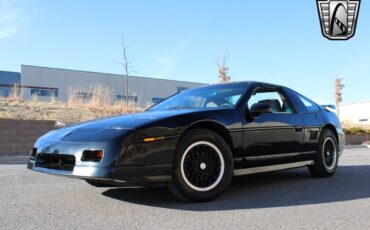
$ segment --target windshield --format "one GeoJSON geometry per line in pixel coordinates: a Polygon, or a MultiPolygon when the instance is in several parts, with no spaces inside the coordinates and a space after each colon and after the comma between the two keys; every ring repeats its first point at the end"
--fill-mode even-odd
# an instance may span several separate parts
{"type": "Polygon", "coordinates": [[[214,85],[187,90],[179,93],[150,108],[149,110],[168,110],[173,109],[196,108],[231,108],[235,107],[241,98],[249,87],[249,84],[226,84],[222,85],[214,85]]]}

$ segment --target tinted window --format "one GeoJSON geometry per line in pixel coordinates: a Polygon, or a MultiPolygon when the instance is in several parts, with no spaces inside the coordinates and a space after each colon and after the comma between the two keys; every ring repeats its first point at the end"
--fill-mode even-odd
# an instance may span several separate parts
{"type": "MultiPolygon", "coordinates": [[[[126,96],[124,95],[116,95],[116,100],[119,101],[126,101],[126,96]]],[[[134,102],[138,102],[138,97],[136,96],[130,96],[129,94],[128,99],[129,101],[134,102]]]]}
{"type": "Polygon", "coordinates": [[[82,92],[77,92],[77,97],[81,99],[91,99],[93,95],[92,93],[82,92]]]}
{"type": "Polygon", "coordinates": [[[161,102],[165,100],[165,98],[153,97],[152,99],[152,103],[156,104],[161,102]]]}
{"type": "Polygon", "coordinates": [[[53,96],[54,97],[58,97],[58,90],[44,89],[36,89],[32,88],[30,92],[31,92],[31,95],[35,95],[43,97],[49,97],[53,96]]]}
{"type": "Polygon", "coordinates": [[[292,113],[293,111],[289,104],[287,100],[278,90],[279,89],[266,88],[260,87],[262,88],[257,88],[256,90],[248,101],[248,108],[250,109],[254,104],[259,103],[266,104],[270,106],[272,110],[272,113],[292,113]]]}
{"type": "Polygon", "coordinates": [[[240,99],[245,93],[248,88],[249,88],[249,84],[245,83],[246,84],[231,84],[215,85],[190,89],[179,93],[150,108],[149,110],[167,110],[172,109],[195,108],[232,108],[236,106],[240,99]]]}
{"type": "Polygon", "coordinates": [[[298,95],[298,97],[304,105],[306,107],[307,111],[311,112],[315,112],[319,111],[319,109],[317,105],[313,102],[310,100],[306,98],[301,95],[298,95]]]}
{"type": "Polygon", "coordinates": [[[0,97],[7,97],[11,94],[12,90],[10,87],[0,87],[0,97]]]}

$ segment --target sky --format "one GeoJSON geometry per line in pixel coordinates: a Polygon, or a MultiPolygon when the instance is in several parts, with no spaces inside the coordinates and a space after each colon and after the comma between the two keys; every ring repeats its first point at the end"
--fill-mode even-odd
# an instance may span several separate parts
{"type": "Polygon", "coordinates": [[[170,0],[137,0],[133,1],[119,0],[0,0],[0,70],[20,72],[20,64],[110,73],[123,74],[122,66],[115,63],[122,61],[122,36],[129,48],[128,55],[132,62],[131,75],[206,83],[215,83],[219,82],[216,63],[225,55],[229,56],[227,63],[232,81],[244,81],[253,80],[285,85],[320,103],[334,103],[334,81],[336,77],[344,77],[343,102],[347,103],[370,100],[370,1],[362,1],[355,38],[345,41],[330,41],[322,36],[316,4],[316,0],[270,0],[258,1],[236,0],[205,0],[201,1],[191,0],[176,1],[170,0]]]}

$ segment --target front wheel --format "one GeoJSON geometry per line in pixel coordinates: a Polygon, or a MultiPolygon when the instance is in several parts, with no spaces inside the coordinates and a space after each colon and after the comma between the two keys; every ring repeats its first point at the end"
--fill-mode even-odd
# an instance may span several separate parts
{"type": "Polygon", "coordinates": [[[335,172],[337,168],[339,155],[338,154],[338,145],[336,137],[332,131],[325,129],[320,136],[318,148],[314,161],[314,165],[308,167],[311,174],[316,177],[327,177],[332,176],[335,172]]]}
{"type": "Polygon", "coordinates": [[[173,182],[169,186],[174,195],[183,199],[201,202],[213,199],[222,193],[227,188],[231,181],[233,176],[233,160],[230,148],[226,142],[222,137],[215,133],[205,129],[195,129],[187,132],[180,141],[180,143],[175,156],[173,174],[173,182]]]}

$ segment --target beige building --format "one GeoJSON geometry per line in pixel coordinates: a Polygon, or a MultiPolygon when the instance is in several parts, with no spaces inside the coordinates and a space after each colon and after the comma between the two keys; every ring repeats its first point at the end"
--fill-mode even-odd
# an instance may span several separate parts
{"type": "MultiPolygon", "coordinates": [[[[24,99],[30,99],[33,95],[37,95],[39,99],[46,98],[53,96],[62,101],[66,101],[73,88],[73,92],[78,97],[85,99],[91,98],[94,92],[93,87],[98,86],[109,87],[111,93],[112,101],[126,100],[126,81],[123,75],[104,73],[53,68],[45,67],[21,65],[20,82],[24,99]]],[[[151,78],[145,77],[129,76],[129,88],[128,99],[136,103],[140,106],[144,106],[147,104],[155,104],[180,91],[197,86],[204,85],[200,83],[151,78]]]]}
{"type": "Polygon", "coordinates": [[[341,104],[338,109],[339,109],[339,115],[341,123],[351,126],[363,127],[370,128],[370,101],[366,101],[362,102],[350,103],[345,104],[341,104]]]}

